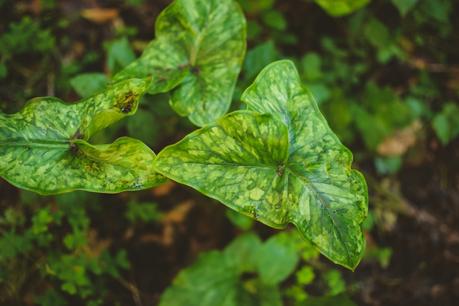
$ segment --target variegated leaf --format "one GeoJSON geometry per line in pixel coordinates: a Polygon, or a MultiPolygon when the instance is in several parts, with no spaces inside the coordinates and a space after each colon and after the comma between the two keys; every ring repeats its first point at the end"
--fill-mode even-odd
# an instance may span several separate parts
{"type": "Polygon", "coordinates": [[[52,194],[78,190],[112,193],[128,190],[138,190],[153,186],[164,181],[163,177],[153,171],[152,166],[155,155],[148,147],[138,140],[123,137],[109,145],[92,145],[87,142],[94,133],[135,112],[140,98],[146,90],[148,82],[138,79],[132,79],[115,84],[103,92],[74,104],[67,104],[56,98],[48,97],[31,99],[21,111],[15,114],[0,116],[0,175],[16,186],[43,194],[52,194]]]}
{"type": "Polygon", "coordinates": [[[230,105],[236,80],[240,70],[246,47],[245,18],[237,3],[233,0],[176,0],[160,14],[156,22],[156,37],[148,46],[139,59],[129,65],[113,78],[117,80],[134,77],[151,77],[150,93],[166,92],[172,90],[170,103],[176,112],[182,116],[188,116],[193,123],[199,126],[212,122],[226,113],[230,105]]]}
{"type": "Polygon", "coordinates": [[[278,228],[284,227],[291,222],[331,260],[353,270],[360,260],[364,250],[364,240],[360,225],[367,214],[367,192],[365,180],[359,172],[351,169],[352,154],[343,146],[327,124],[309,93],[303,88],[295,67],[290,61],[280,61],[267,66],[243,95],[243,101],[249,105],[250,110],[232,113],[224,117],[215,124],[194,132],[178,143],[167,148],[159,154],[155,163],[159,172],[181,183],[188,185],[238,211],[253,217],[266,224],[278,228]]]}

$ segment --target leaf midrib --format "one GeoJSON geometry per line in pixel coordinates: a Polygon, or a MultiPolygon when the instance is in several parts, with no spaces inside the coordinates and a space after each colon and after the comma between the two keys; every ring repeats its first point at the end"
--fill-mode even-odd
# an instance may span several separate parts
{"type": "Polygon", "coordinates": [[[34,139],[25,140],[25,139],[9,139],[5,140],[0,140],[0,147],[4,146],[11,147],[21,147],[40,148],[69,149],[71,142],[67,139],[58,140],[34,139]]]}

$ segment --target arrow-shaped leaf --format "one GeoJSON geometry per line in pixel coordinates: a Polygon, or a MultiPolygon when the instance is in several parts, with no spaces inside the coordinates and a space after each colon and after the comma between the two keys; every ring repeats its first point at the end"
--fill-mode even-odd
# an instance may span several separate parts
{"type": "Polygon", "coordinates": [[[360,226],[367,213],[367,193],[366,184],[361,174],[350,168],[352,155],[339,141],[335,134],[331,131],[312,98],[302,85],[294,65],[288,61],[280,61],[267,66],[243,95],[243,99],[253,111],[239,111],[225,116],[215,124],[194,132],[178,143],[163,150],[157,157],[156,167],[159,172],[179,182],[190,186],[240,212],[253,217],[270,226],[281,228],[291,222],[328,257],[335,262],[352,269],[358,264],[364,249],[364,240],[360,226]]]}
{"type": "Polygon", "coordinates": [[[251,109],[261,113],[270,113],[286,124],[289,131],[289,155],[286,167],[295,180],[289,192],[299,195],[297,206],[299,211],[291,215],[290,219],[308,239],[318,246],[322,253],[333,261],[353,269],[358,263],[364,250],[364,239],[360,226],[366,216],[368,199],[366,181],[359,172],[351,169],[352,153],[344,147],[328,125],[309,92],[304,88],[294,64],[290,61],[278,61],[267,66],[260,74],[255,81],[243,94],[241,98],[251,109]]]}
{"type": "Polygon", "coordinates": [[[36,98],[32,100],[18,113],[0,116],[0,176],[17,186],[44,194],[52,194],[78,190],[112,193],[128,190],[140,190],[161,183],[165,178],[154,172],[151,165],[155,157],[154,153],[140,141],[124,137],[109,145],[91,145],[87,141],[94,133],[135,112],[140,98],[147,88],[147,82],[139,79],[132,79],[115,84],[104,92],[74,104],[65,104],[60,100],[52,97],[36,98]]]}
{"type": "Polygon", "coordinates": [[[114,77],[115,80],[137,77],[152,77],[149,93],[167,92],[173,89],[170,102],[175,111],[182,116],[188,116],[193,123],[199,126],[212,122],[223,115],[229,108],[231,102],[234,86],[241,67],[246,47],[245,18],[237,3],[232,0],[176,0],[160,14],[156,22],[156,38],[151,42],[138,60],[129,65],[114,77]]]}

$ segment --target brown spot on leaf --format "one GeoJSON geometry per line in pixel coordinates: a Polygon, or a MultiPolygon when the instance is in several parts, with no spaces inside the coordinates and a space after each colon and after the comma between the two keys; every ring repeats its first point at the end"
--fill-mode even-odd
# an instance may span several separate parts
{"type": "Polygon", "coordinates": [[[132,110],[134,106],[136,101],[137,95],[132,92],[130,92],[125,95],[123,100],[119,108],[120,108],[121,112],[126,113],[130,113],[132,110]]]}

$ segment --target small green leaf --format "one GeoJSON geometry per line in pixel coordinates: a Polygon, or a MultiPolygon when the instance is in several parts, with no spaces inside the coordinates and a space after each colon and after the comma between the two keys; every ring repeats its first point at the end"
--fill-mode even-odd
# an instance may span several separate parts
{"type": "Polygon", "coordinates": [[[241,10],[234,0],[176,0],[161,13],[156,22],[156,38],[149,45],[139,59],[128,66],[113,78],[117,80],[134,77],[152,77],[149,93],[166,92],[172,90],[170,103],[176,112],[182,116],[188,116],[193,123],[199,126],[212,122],[223,115],[228,109],[230,105],[234,88],[240,69],[245,52],[246,42],[246,22],[241,10]]]}
{"type": "Polygon", "coordinates": [[[299,270],[296,274],[297,279],[297,283],[301,284],[302,285],[308,285],[314,281],[315,275],[313,268],[309,266],[305,266],[299,270]]]}
{"type": "Polygon", "coordinates": [[[145,222],[145,223],[157,221],[161,219],[161,214],[158,208],[156,203],[141,203],[132,201],[127,204],[127,209],[125,213],[125,217],[132,223],[136,223],[145,222]]]}
{"type": "Polygon", "coordinates": [[[328,289],[328,294],[331,295],[337,295],[344,292],[346,289],[346,284],[342,277],[341,273],[339,271],[335,270],[331,270],[326,273],[323,276],[329,290],[328,289]]]}
{"type": "Polygon", "coordinates": [[[263,22],[269,27],[273,28],[273,29],[282,31],[286,29],[287,25],[287,20],[286,22],[285,18],[279,11],[275,10],[269,10],[262,15],[263,22]]]}
{"type": "Polygon", "coordinates": [[[432,125],[437,136],[440,140],[443,145],[447,145],[450,141],[459,135],[459,108],[456,104],[452,103],[446,103],[441,112],[435,115],[432,121],[432,125]]]}
{"type": "Polygon", "coordinates": [[[367,188],[363,175],[351,169],[352,153],[342,145],[336,136],[330,129],[310,94],[303,88],[295,67],[291,61],[278,61],[266,67],[243,95],[242,100],[247,103],[252,111],[240,111],[229,114],[214,124],[193,132],[178,143],[166,148],[158,155],[155,164],[158,171],[173,180],[188,185],[238,211],[275,228],[283,228],[289,223],[294,223],[303,234],[319,248],[322,253],[333,261],[351,269],[356,267],[364,251],[364,241],[361,225],[367,213],[367,188]]]}
{"type": "Polygon", "coordinates": [[[233,225],[234,225],[240,229],[246,231],[252,228],[254,221],[253,219],[241,214],[234,210],[229,209],[226,211],[226,215],[233,225]]]}
{"type": "Polygon", "coordinates": [[[349,14],[359,9],[368,4],[371,0],[315,0],[315,2],[319,4],[327,13],[333,16],[340,16],[349,14]]]}
{"type": "Polygon", "coordinates": [[[180,272],[173,282],[172,286],[165,291],[161,298],[159,306],[213,306],[217,305],[234,306],[239,306],[236,302],[238,287],[238,272],[229,265],[225,263],[223,255],[219,252],[213,251],[200,256],[198,260],[190,267],[180,272]]]}
{"type": "Polygon", "coordinates": [[[301,62],[303,70],[305,77],[308,81],[314,81],[319,79],[322,77],[321,62],[321,58],[317,53],[313,52],[309,52],[302,58],[301,62]]]}
{"type": "Polygon", "coordinates": [[[277,60],[279,57],[279,53],[277,50],[272,40],[260,44],[249,50],[245,59],[243,67],[244,79],[251,81],[262,69],[264,67],[271,62],[277,60]]]}
{"type": "Polygon", "coordinates": [[[258,256],[261,248],[262,248],[262,243],[259,237],[252,233],[248,233],[238,237],[234,240],[226,247],[224,252],[227,262],[237,270],[239,274],[246,272],[255,272],[257,269],[258,256]]]}
{"type": "Polygon", "coordinates": [[[74,104],[65,104],[60,100],[52,97],[36,98],[30,101],[20,112],[10,115],[0,114],[0,175],[16,186],[43,194],[53,194],[79,190],[110,193],[148,188],[162,182],[163,178],[154,172],[151,165],[155,157],[154,153],[140,141],[126,137],[120,138],[110,145],[92,145],[87,142],[94,133],[135,112],[140,98],[146,89],[147,82],[139,79],[132,79],[115,84],[104,92],[74,104]]]}
{"type": "Polygon", "coordinates": [[[125,37],[113,41],[107,44],[106,48],[107,50],[107,65],[109,70],[113,73],[117,72],[135,60],[135,56],[134,52],[131,47],[127,38],[125,37]]]}
{"type": "Polygon", "coordinates": [[[107,77],[103,74],[99,73],[83,73],[85,74],[80,74],[74,77],[69,81],[72,87],[82,98],[86,98],[91,96],[104,89],[107,85],[108,81],[107,77]]]}
{"type": "Polygon", "coordinates": [[[285,232],[272,237],[265,242],[261,248],[259,248],[257,255],[257,264],[260,277],[263,283],[275,285],[283,281],[294,271],[299,259],[295,246],[289,236],[285,232]]]}
{"type": "Polygon", "coordinates": [[[392,0],[392,2],[397,8],[402,16],[405,16],[409,11],[413,9],[413,7],[417,4],[418,0],[392,0]]]}
{"type": "Polygon", "coordinates": [[[382,22],[375,18],[372,18],[365,26],[364,30],[364,34],[366,38],[375,48],[379,49],[383,49],[387,47],[391,42],[391,37],[388,29],[382,22]]]}

